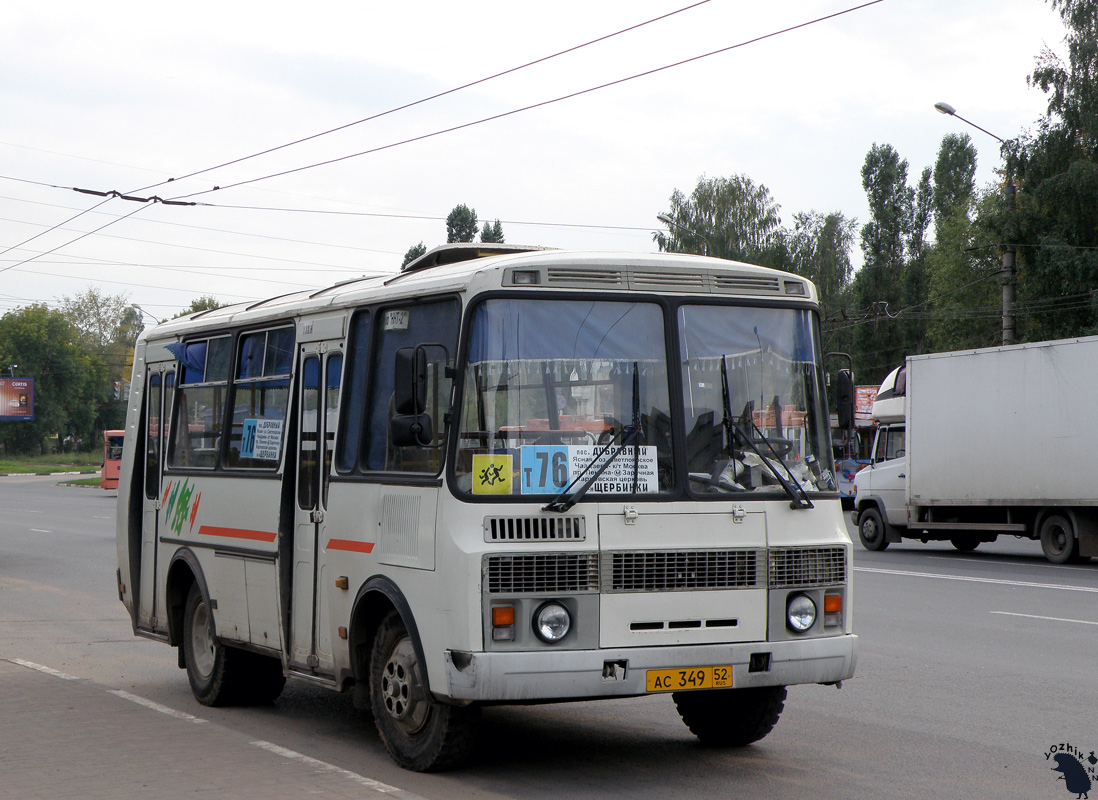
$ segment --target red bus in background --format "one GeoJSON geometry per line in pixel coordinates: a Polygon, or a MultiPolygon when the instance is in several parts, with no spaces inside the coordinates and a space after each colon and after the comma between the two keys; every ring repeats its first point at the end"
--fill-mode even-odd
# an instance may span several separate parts
{"type": "Polygon", "coordinates": [[[100,487],[107,490],[117,489],[123,449],[124,430],[110,430],[104,432],[104,442],[103,463],[101,471],[100,487]]]}

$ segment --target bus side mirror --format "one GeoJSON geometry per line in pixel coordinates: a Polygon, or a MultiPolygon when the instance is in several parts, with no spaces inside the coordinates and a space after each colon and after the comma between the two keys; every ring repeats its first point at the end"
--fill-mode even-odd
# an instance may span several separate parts
{"type": "Polygon", "coordinates": [[[427,388],[427,361],[426,352],[422,346],[401,348],[396,351],[395,358],[394,389],[394,402],[396,415],[419,415],[425,411],[427,388]]]}
{"type": "Polygon", "coordinates": [[[852,371],[847,369],[840,369],[837,376],[837,413],[839,429],[850,431],[855,428],[855,396],[854,379],[852,371]]]}
{"type": "Polygon", "coordinates": [[[426,352],[423,346],[399,348],[395,354],[394,387],[394,405],[395,415],[390,421],[390,441],[394,447],[431,446],[433,438],[433,425],[430,415],[425,413],[428,381],[426,352]]]}

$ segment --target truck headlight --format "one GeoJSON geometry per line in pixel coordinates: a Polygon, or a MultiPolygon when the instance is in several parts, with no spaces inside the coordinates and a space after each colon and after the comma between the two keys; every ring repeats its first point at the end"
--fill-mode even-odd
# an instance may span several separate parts
{"type": "Polygon", "coordinates": [[[558,602],[551,601],[543,604],[536,611],[533,618],[533,629],[538,638],[547,643],[556,643],[562,640],[570,630],[571,624],[570,614],[565,606],[558,602]]]}
{"type": "Polygon", "coordinates": [[[817,618],[817,609],[811,598],[803,594],[796,594],[789,599],[787,605],[787,625],[791,631],[804,632],[811,628],[817,618]]]}

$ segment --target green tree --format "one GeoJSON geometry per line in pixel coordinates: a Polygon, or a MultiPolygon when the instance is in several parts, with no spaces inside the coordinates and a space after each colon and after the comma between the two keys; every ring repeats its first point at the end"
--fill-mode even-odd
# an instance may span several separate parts
{"type": "MultiPolygon", "coordinates": [[[[813,211],[794,214],[794,228],[787,236],[791,270],[811,280],[816,285],[825,323],[833,329],[839,327],[835,323],[842,318],[842,310],[848,301],[852,269],[850,251],[853,244],[855,221],[846,219],[842,213],[834,212],[826,215],[813,211]]],[[[824,344],[827,350],[845,349],[837,340],[824,344]]]]}
{"type": "Polygon", "coordinates": [[[505,241],[503,230],[499,219],[497,219],[491,224],[485,221],[481,230],[480,239],[481,243],[504,243],[505,241]]]}
{"type": "Polygon", "coordinates": [[[1050,0],[1066,25],[1067,62],[1046,48],[1039,56],[1029,82],[1049,95],[1046,114],[1039,120],[1036,130],[1006,144],[1004,152],[1019,189],[1015,208],[1003,203],[989,214],[989,225],[998,231],[1002,240],[1017,246],[1018,280],[1017,324],[1021,341],[1098,333],[1098,146],[1098,0],[1050,0]]]}
{"type": "Polygon", "coordinates": [[[463,204],[458,204],[446,218],[447,238],[447,243],[469,243],[475,240],[478,230],[478,223],[476,211],[463,204]]]}
{"type": "Polygon", "coordinates": [[[32,305],[17,309],[0,317],[0,362],[19,364],[22,375],[35,378],[35,419],[29,422],[21,421],[0,424],[0,440],[13,452],[44,452],[47,438],[56,435],[62,438],[69,436],[91,443],[94,432],[98,403],[105,389],[107,368],[87,350],[77,329],[72,326],[62,311],[50,309],[44,305],[32,305]]]}
{"type": "Polygon", "coordinates": [[[904,322],[898,318],[910,298],[908,290],[906,250],[912,239],[916,193],[907,183],[908,163],[889,145],[874,144],[868,152],[861,173],[872,218],[861,229],[861,246],[864,262],[853,282],[853,316],[859,318],[853,332],[853,346],[859,378],[870,383],[877,382],[904,359],[908,345],[905,335],[904,322]]]}
{"type": "Polygon", "coordinates": [[[215,297],[211,295],[207,295],[192,300],[190,306],[176,314],[173,318],[177,318],[204,311],[213,310],[224,306],[225,304],[221,302],[215,297]]]}
{"type": "Polygon", "coordinates": [[[755,183],[745,175],[734,175],[729,178],[708,178],[703,175],[688,198],[676,188],[670,199],[670,223],[668,232],[655,234],[654,239],[662,251],[694,253],[776,267],[785,267],[787,248],[780,218],[780,208],[764,185],[755,183]]]}
{"type": "Polygon", "coordinates": [[[427,252],[427,247],[421,242],[409,248],[405,254],[401,266],[402,269],[410,263],[423,255],[427,252]]]}

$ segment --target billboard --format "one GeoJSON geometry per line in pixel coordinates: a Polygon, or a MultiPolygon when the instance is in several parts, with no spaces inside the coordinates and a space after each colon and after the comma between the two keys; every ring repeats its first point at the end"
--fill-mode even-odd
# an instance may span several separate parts
{"type": "Polygon", "coordinates": [[[879,386],[856,386],[855,405],[855,416],[858,421],[872,421],[872,407],[879,389],[879,386]]]}
{"type": "Polygon", "coordinates": [[[34,421],[34,378],[9,377],[0,379],[0,421],[34,421]]]}

